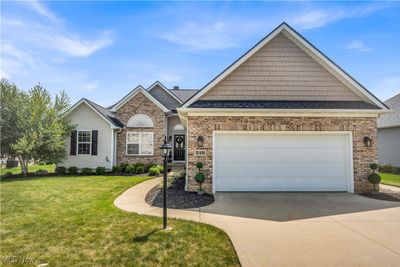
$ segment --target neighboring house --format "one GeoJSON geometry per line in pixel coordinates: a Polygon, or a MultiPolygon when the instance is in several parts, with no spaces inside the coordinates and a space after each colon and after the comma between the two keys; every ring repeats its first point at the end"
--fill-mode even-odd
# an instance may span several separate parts
{"type": "Polygon", "coordinates": [[[380,164],[390,164],[396,166],[400,166],[400,94],[398,94],[384,102],[393,112],[386,114],[382,115],[378,120],[378,160],[380,164]]]}
{"type": "Polygon", "coordinates": [[[174,150],[171,161],[186,161],[187,175],[186,190],[195,191],[199,187],[193,178],[198,171],[194,164],[199,161],[204,163],[203,171],[207,177],[203,187],[209,193],[220,191],[332,191],[365,192],[371,188],[366,176],[370,173],[369,164],[377,161],[377,134],[376,121],[379,115],[388,111],[387,107],[378,99],[290,27],[283,23],[199,91],[169,90],[158,82],[146,90],[139,86],[111,108],[106,109],[86,100],[81,100],[67,114],[79,127],[71,136],[72,145],[68,144],[72,154],[65,160],[65,165],[96,166],[101,163],[105,166],[127,162],[157,162],[161,160],[158,147],[166,135],[174,150]],[[90,155],[93,151],[94,141],[97,155],[90,155]],[[96,130],[89,133],[83,130],[96,130]]]}

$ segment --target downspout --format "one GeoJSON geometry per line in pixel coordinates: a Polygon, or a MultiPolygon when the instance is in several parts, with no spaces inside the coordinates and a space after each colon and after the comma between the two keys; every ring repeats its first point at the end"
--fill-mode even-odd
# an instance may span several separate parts
{"type": "Polygon", "coordinates": [[[122,130],[121,128],[117,130],[114,133],[114,141],[113,148],[114,146],[113,153],[113,162],[112,164],[113,166],[116,165],[117,159],[117,134],[121,132],[122,130]]]}

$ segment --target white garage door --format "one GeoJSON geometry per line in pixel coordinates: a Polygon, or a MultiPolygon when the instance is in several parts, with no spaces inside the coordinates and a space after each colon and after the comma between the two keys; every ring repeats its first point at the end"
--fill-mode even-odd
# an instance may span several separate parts
{"type": "Polygon", "coordinates": [[[346,133],[282,133],[256,133],[234,132],[225,133],[215,132],[214,143],[214,191],[347,191],[351,192],[351,168],[350,135],[346,133]]]}

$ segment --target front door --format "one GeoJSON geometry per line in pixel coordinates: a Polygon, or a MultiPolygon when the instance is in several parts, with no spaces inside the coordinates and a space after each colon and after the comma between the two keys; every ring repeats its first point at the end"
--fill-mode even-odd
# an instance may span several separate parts
{"type": "Polygon", "coordinates": [[[185,161],[185,135],[174,135],[174,152],[173,150],[174,155],[173,160],[176,161],[185,161]]]}

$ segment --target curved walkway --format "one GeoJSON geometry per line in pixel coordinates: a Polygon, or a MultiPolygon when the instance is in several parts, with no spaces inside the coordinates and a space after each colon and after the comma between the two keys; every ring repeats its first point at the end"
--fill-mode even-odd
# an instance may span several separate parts
{"type": "MultiPolygon", "coordinates": [[[[349,193],[218,193],[214,204],[202,208],[186,210],[168,209],[169,218],[176,218],[211,224],[225,231],[230,237],[243,266],[400,266],[400,243],[397,239],[400,235],[400,203],[376,200],[349,193]]],[[[162,216],[162,209],[148,205],[144,199],[148,191],[161,182],[161,177],[143,182],[127,190],[114,201],[115,205],[122,210],[147,215],[162,216]]]]}

